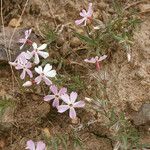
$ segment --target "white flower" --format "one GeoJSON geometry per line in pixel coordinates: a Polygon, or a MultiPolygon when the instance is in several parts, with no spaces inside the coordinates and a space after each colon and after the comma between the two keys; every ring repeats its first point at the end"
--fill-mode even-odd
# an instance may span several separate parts
{"type": "Polygon", "coordinates": [[[47,47],[47,44],[43,44],[39,47],[38,48],[36,43],[34,43],[32,45],[33,47],[33,51],[31,52],[32,58],[34,55],[34,62],[35,64],[39,64],[40,60],[39,61],[39,56],[43,57],[45,60],[49,55],[49,53],[47,52],[42,51],[47,47]]]}
{"type": "Polygon", "coordinates": [[[35,82],[38,84],[43,80],[47,85],[51,85],[52,84],[51,80],[48,79],[48,77],[55,77],[56,75],[56,71],[54,70],[52,70],[52,66],[50,64],[46,64],[43,70],[41,66],[35,67],[35,71],[39,74],[39,76],[35,78],[35,82]]]}

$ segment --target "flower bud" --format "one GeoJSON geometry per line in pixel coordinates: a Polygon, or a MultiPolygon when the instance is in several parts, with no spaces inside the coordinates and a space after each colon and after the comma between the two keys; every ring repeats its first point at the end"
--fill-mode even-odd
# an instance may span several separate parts
{"type": "Polygon", "coordinates": [[[32,82],[30,81],[25,82],[22,86],[24,87],[28,87],[32,85],[32,82]]]}

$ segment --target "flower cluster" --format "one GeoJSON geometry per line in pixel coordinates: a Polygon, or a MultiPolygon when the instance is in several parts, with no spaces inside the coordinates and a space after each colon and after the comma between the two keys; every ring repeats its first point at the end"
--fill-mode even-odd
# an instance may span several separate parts
{"type": "Polygon", "coordinates": [[[31,86],[34,83],[38,84],[43,80],[47,85],[51,85],[52,83],[52,81],[48,78],[52,78],[56,76],[56,71],[54,70],[52,70],[52,66],[50,64],[46,64],[43,70],[41,66],[38,66],[33,69],[34,66],[39,64],[40,62],[40,57],[44,58],[45,60],[48,56],[49,58],[49,53],[42,50],[46,49],[47,45],[48,44],[42,44],[42,45],[38,47],[36,43],[28,39],[30,35],[32,30],[30,29],[25,31],[25,37],[20,39],[19,38],[19,43],[21,43],[20,49],[22,49],[25,44],[32,45],[32,51],[22,52],[19,54],[14,62],[9,62],[10,65],[14,66],[16,70],[22,70],[20,77],[22,80],[25,79],[25,78],[27,74],[30,78],[30,80],[25,82],[23,85],[25,87],[31,86]],[[34,79],[33,80],[33,75],[32,70],[36,70],[34,71],[40,76],[38,76],[34,79]]]}
{"type": "Polygon", "coordinates": [[[45,143],[41,142],[43,141],[36,142],[36,143],[31,140],[30,140],[28,141],[27,142],[27,147],[24,149],[33,150],[46,150],[46,146],[45,143]]]}

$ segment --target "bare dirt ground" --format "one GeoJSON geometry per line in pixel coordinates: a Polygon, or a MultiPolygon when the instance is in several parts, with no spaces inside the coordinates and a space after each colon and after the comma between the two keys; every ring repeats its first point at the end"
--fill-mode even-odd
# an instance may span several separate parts
{"type": "MultiPolygon", "coordinates": [[[[78,112],[80,123],[76,124],[72,123],[68,117],[67,113],[59,115],[55,109],[51,108],[49,104],[43,101],[44,92],[43,87],[30,90],[21,88],[21,84],[16,82],[12,75],[11,69],[6,62],[0,61],[0,98],[4,97],[11,100],[11,103],[2,117],[0,124],[0,149],[5,150],[21,150],[25,149],[26,140],[32,139],[36,141],[48,138],[54,139],[52,143],[57,143],[59,146],[59,150],[64,150],[64,143],[62,139],[66,139],[67,150],[78,150],[82,149],[89,150],[112,150],[114,145],[109,129],[105,127],[102,119],[99,119],[97,113],[87,108],[78,112]],[[95,121],[96,119],[96,123],[88,123],[95,121]],[[77,133],[73,131],[77,129],[77,133]]],[[[68,67],[66,70],[70,73],[79,72],[84,79],[86,84],[83,85],[83,88],[77,85],[79,93],[81,97],[89,97],[96,94],[97,89],[94,88],[102,88],[100,83],[95,86],[94,77],[92,76],[101,77],[103,72],[105,71],[107,78],[106,89],[105,93],[110,101],[110,105],[115,107],[117,112],[124,111],[129,119],[131,120],[141,135],[141,141],[144,143],[150,143],[149,133],[150,117],[150,108],[148,105],[147,110],[142,110],[142,104],[150,104],[150,25],[150,5],[149,1],[120,1],[127,7],[136,7],[139,11],[139,17],[143,20],[134,31],[133,36],[133,43],[131,47],[131,61],[127,62],[126,53],[121,47],[114,47],[116,48],[102,68],[101,73],[90,71],[90,72],[83,70],[82,66],[73,65],[69,62],[76,60],[79,64],[84,57],[84,54],[80,56],[80,53],[71,55],[66,60],[68,67]],[[142,112],[139,111],[141,107],[142,112]],[[90,81],[88,78],[90,75],[90,81]]],[[[74,21],[78,16],[80,10],[88,5],[88,1],[66,0],[58,1],[60,0],[29,0],[17,29],[18,31],[33,27],[34,37],[38,42],[44,40],[45,36],[43,33],[43,25],[46,24],[52,29],[63,29],[63,31],[56,42],[57,48],[52,44],[49,48],[49,53],[54,59],[64,55],[71,49],[76,52],[76,50],[84,47],[84,44],[74,37],[70,30],[73,29],[81,33],[83,30],[75,26],[74,21]]],[[[15,1],[5,0],[3,3],[3,14],[5,27],[12,32],[17,23],[11,19],[19,19],[20,16],[26,1],[17,0],[15,1]]],[[[94,16],[104,22],[113,13],[112,2],[111,0],[93,0],[94,16]]],[[[16,51],[16,49],[20,47],[16,44],[11,47],[12,51],[16,51]]],[[[7,59],[0,54],[0,58],[7,59]]],[[[99,93],[99,97],[103,97],[103,94],[99,93]]],[[[20,35],[15,34],[13,39],[20,35]]],[[[58,67],[56,63],[55,67],[60,71],[58,67]]],[[[0,47],[2,50],[2,41],[0,47]]],[[[15,43],[16,39],[11,42],[15,43]]]]}

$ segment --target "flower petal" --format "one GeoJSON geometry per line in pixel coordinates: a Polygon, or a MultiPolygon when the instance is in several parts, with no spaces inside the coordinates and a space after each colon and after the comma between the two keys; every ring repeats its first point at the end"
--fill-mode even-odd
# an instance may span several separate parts
{"type": "Polygon", "coordinates": [[[34,50],[38,49],[37,48],[37,45],[34,41],[32,45],[34,50]]]}
{"type": "Polygon", "coordinates": [[[58,88],[54,85],[53,84],[50,88],[50,89],[55,95],[58,94],[58,88]]]}
{"type": "Polygon", "coordinates": [[[75,119],[76,117],[76,112],[74,108],[72,107],[71,106],[69,113],[70,118],[75,119]]]}
{"type": "Polygon", "coordinates": [[[44,101],[49,101],[55,98],[55,95],[48,95],[44,97],[44,101]]]}
{"type": "Polygon", "coordinates": [[[72,104],[76,101],[78,94],[75,92],[71,92],[70,96],[70,100],[72,104]]]}
{"type": "Polygon", "coordinates": [[[40,60],[39,61],[39,57],[37,53],[35,53],[34,63],[37,64],[39,64],[40,60]]]}
{"type": "Polygon", "coordinates": [[[23,70],[20,76],[21,79],[24,79],[26,74],[26,72],[27,71],[23,70]]]}
{"type": "Polygon", "coordinates": [[[61,105],[57,107],[59,113],[63,113],[64,112],[70,108],[68,105],[61,105]]]}
{"type": "Polygon", "coordinates": [[[71,102],[70,103],[70,98],[68,94],[63,94],[61,97],[61,98],[65,103],[70,104],[71,102]]]}
{"type": "Polygon", "coordinates": [[[107,55],[104,55],[100,57],[98,61],[101,61],[107,58],[107,55]]]}
{"type": "Polygon", "coordinates": [[[41,46],[36,49],[40,50],[44,50],[47,46],[47,44],[42,44],[41,46]]]}
{"type": "Polygon", "coordinates": [[[96,61],[94,57],[90,58],[92,59],[84,59],[85,62],[92,63],[96,63],[96,61]]]}
{"type": "Polygon", "coordinates": [[[92,3],[89,3],[88,11],[87,12],[87,16],[90,17],[91,17],[93,12],[92,7],[92,3]]]}
{"type": "Polygon", "coordinates": [[[81,108],[85,106],[85,102],[83,101],[77,101],[79,102],[75,102],[73,105],[73,107],[78,108],[76,107],[81,108]]]}
{"type": "Polygon", "coordinates": [[[52,104],[52,106],[58,108],[59,104],[59,99],[55,98],[52,104]]]}
{"type": "Polygon", "coordinates": [[[76,25],[80,25],[82,23],[87,19],[85,18],[81,18],[83,19],[76,20],[75,23],[76,25]]]}
{"type": "Polygon", "coordinates": [[[50,81],[47,77],[43,77],[43,79],[46,85],[51,85],[52,84],[51,79],[50,81]]]}
{"type": "Polygon", "coordinates": [[[56,71],[54,70],[52,70],[46,73],[47,78],[48,77],[55,77],[56,75],[56,71]]]}
{"type": "Polygon", "coordinates": [[[39,76],[35,78],[36,85],[37,84],[39,84],[41,82],[42,78],[43,77],[39,76]]]}
{"type": "Polygon", "coordinates": [[[36,67],[35,66],[35,71],[39,74],[43,73],[42,72],[42,67],[40,66],[36,67]]]}
{"type": "Polygon", "coordinates": [[[37,142],[37,146],[36,150],[46,150],[46,146],[45,143],[41,142],[43,141],[38,141],[40,142],[37,142]]]}
{"type": "Polygon", "coordinates": [[[62,94],[65,94],[67,92],[67,88],[61,88],[58,93],[61,97],[62,94]]]}
{"type": "Polygon", "coordinates": [[[49,53],[47,52],[42,51],[38,51],[38,54],[45,59],[49,56],[49,53]]]}
{"type": "Polygon", "coordinates": [[[46,73],[52,69],[52,65],[48,64],[46,64],[44,68],[44,73],[46,73]]]}
{"type": "Polygon", "coordinates": [[[27,73],[30,77],[31,79],[33,76],[32,72],[28,69],[26,69],[27,73]]]}
{"type": "Polygon", "coordinates": [[[26,149],[33,150],[35,150],[35,145],[33,141],[32,140],[28,140],[30,141],[27,141],[27,145],[26,149]]]}

